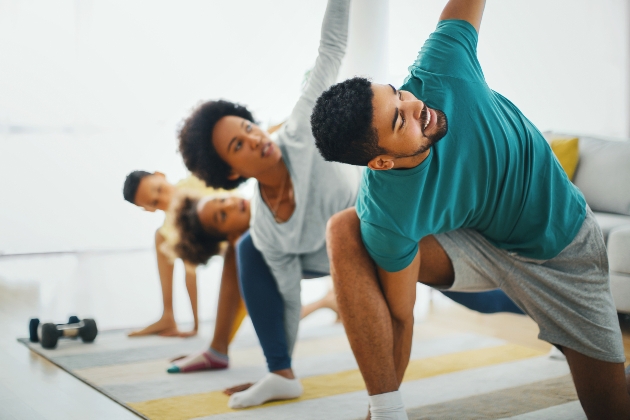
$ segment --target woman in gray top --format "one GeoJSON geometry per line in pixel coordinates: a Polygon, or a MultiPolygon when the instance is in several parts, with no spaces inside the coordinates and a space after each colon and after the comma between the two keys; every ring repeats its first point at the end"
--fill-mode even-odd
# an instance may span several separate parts
{"type": "Polygon", "coordinates": [[[300,280],[310,274],[325,275],[329,270],[325,239],[326,222],[334,214],[355,204],[360,176],[360,168],[337,163],[325,162],[316,149],[310,126],[310,114],[318,96],[336,81],[346,46],[349,6],[349,0],[329,0],[322,26],[318,58],[305,89],[284,126],[276,134],[274,140],[256,125],[251,114],[246,108],[227,101],[211,101],[200,106],[186,121],[179,135],[181,152],[188,170],[211,186],[230,189],[252,176],[258,180],[257,192],[252,201],[250,235],[245,235],[237,246],[239,277],[245,301],[267,360],[270,373],[250,388],[232,395],[229,404],[233,408],[242,408],[263,403],[269,400],[299,397],[303,389],[291,370],[291,355],[296,339],[300,315],[300,280]]]}

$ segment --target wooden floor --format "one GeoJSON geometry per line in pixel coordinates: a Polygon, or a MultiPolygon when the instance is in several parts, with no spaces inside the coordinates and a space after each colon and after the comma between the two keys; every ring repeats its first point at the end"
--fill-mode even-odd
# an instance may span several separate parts
{"type": "Polygon", "coordinates": [[[137,416],[41,357],[31,352],[24,346],[16,341],[17,337],[27,336],[29,318],[37,313],[39,291],[32,285],[25,286],[15,285],[9,286],[0,284],[0,419],[38,420],[42,419],[75,420],[97,419],[110,420],[138,419],[137,416]]]}
{"type": "MultiPolygon", "coordinates": [[[[0,420],[11,419],[57,419],[62,420],[108,419],[130,419],[138,417],[122,407],[16,342],[16,337],[26,336],[28,318],[37,311],[39,290],[37,285],[5,284],[0,277],[0,420]]],[[[528,317],[506,314],[484,315],[467,310],[435,292],[426,317],[423,321],[437,327],[476,332],[505,339],[523,345],[544,350],[550,349],[550,345],[537,339],[538,328],[528,317]]],[[[626,349],[630,349],[630,322],[622,321],[626,349]]],[[[112,302],[112,311],[116,311],[116,303],[112,302]]]]}

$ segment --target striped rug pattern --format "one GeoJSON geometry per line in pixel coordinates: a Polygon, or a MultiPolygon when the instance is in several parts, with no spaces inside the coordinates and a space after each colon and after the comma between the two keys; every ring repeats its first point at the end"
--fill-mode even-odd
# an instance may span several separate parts
{"type": "MultiPolygon", "coordinates": [[[[201,349],[208,345],[211,328],[205,327],[199,336],[187,339],[156,337],[129,338],[121,331],[100,333],[95,343],[88,345],[74,340],[62,340],[56,350],[45,350],[39,345],[20,340],[33,350],[142,417],[155,420],[310,419],[340,420],[345,419],[364,419],[367,412],[367,395],[365,387],[341,325],[311,326],[302,329],[294,357],[294,369],[301,379],[305,391],[303,396],[295,400],[271,402],[259,407],[243,410],[232,410],[227,407],[228,397],[221,392],[224,388],[246,382],[254,382],[266,373],[263,356],[252,328],[244,328],[237,336],[230,351],[231,365],[229,370],[183,374],[166,374],[170,359],[201,349]]],[[[423,323],[415,327],[411,359],[401,390],[410,419],[552,419],[569,420],[586,418],[579,404],[566,362],[549,359],[540,351],[477,334],[440,329],[423,323]]]]}

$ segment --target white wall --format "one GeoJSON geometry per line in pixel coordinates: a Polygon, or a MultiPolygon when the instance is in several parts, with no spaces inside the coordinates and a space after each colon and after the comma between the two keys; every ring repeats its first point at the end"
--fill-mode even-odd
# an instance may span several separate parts
{"type": "MultiPolygon", "coordinates": [[[[256,1],[192,0],[184,2],[89,0],[28,1],[0,0],[0,252],[27,252],[78,249],[151,246],[152,231],[161,224],[161,216],[144,213],[122,201],[121,188],[125,174],[133,169],[162,170],[175,182],[186,173],[176,149],[175,131],[181,120],[198,101],[222,97],[247,104],[264,124],[281,121],[290,111],[299,94],[304,73],[314,64],[325,0],[293,1],[272,0],[256,1]]],[[[589,1],[583,0],[488,0],[480,37],[479,55],[489,86],[512,99],[539,128],[617,136],[630,136],[629,6],[626,0],[589,1]]],[[[400,85],[424,40],[435,26],[444,0],[389,0],[387,43],[384,47],[390,80],[400,85]]]]}
{"type": "Polygon", "coordinates": [[[280,121],[288,114],[299,95],[304,74],[315,62],[325,1],[294,2],[277,0],[255,1],[113,1],[83,0],[35,1],[0,0],[0,207],[0,252],[11,253],[62,250],[151,246],[153,230],[161,224],[162,216],[146,214],[123,201],[121,191],[125,175],[133,169],[161,170],[174,182],[186,175],[177,151],[176,132],[178,124],[202,99],[225,98],[247,104],[263,124],[280,121]]]}
{"type": "MultiPolygon", "coordinates": [[[[628,0],[604,0],[595,2],[584,0],[489,0],[486,5],[478,46],[478,55],[488,84],[516,104],[540,129],[594,134],[617,137],[630,137],[630,8],[628,0]]],[[[400,84],[423,42],[435,26],[444,2],[436,0],[416,1],[390,0],[390,72],[400,84]]]]}

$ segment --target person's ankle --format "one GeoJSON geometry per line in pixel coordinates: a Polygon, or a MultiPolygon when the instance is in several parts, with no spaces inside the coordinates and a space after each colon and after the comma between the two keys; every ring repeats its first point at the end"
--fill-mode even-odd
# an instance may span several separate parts
{"type": "Polygon", "coordinates": [[[378,420],[384,419],[401,420],[407,420],[408,418],[404,406],[401,393],[397,389],[397,391],[388,392],[369,396],[370,410],[371,419],[378,420]]]}
{"type": "Polygon", "coordinates": [[[228,354],[228,347],[226,346],[216,346],[213,344],[210,345],[210,350],[215,352],[219,354],[220,355],[227,356],[228,354]]]}
{"type": "Polygon", "coordinates": [[[174,321],[174,311],[164,310],[162,315],[161,318],[162,320],[167,321],[174,321]]]}
{"type": "Polygon", "coordinates": [[[221,341],[213,340],[210,345],[211,349],[223,354],[228,354],[228,347],[229,347],[227,342],[221,341]]]}
{"type": "Polygon", "coordinates": [[[270,372],[278,375],[287,379],[295,379],[295,376],[291,368],[285,368],[287,369],[283,369],[270,372]]]}

